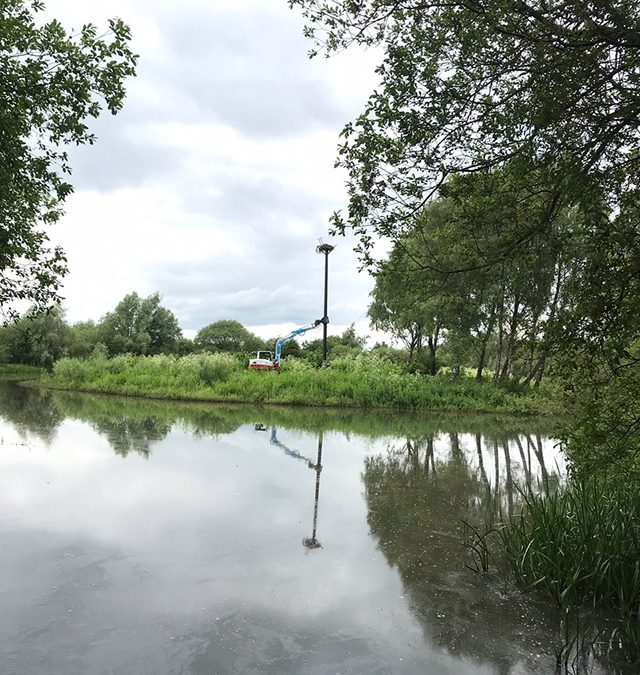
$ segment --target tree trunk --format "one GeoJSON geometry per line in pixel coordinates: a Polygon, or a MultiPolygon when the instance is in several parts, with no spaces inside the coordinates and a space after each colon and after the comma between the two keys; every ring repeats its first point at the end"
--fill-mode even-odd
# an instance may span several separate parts
{"type": "Polygon", "coordinates": [[[494,372],[493,383],[495,384],[498,382],[501,368],[504,333],[503,321],[504,307],[504,286],[501,289],[498,307],[498,342],[495,367],[494,372]]]}
{"type": "Polygon", "coordinates": [[[500,382],[505,382],[509,376],[513,363],[515,352],[515,342],[518,325],[520,305],[520,297],[517,293],[514,300],[513,310],[509,327],[509,333],[507,343],[507,350],[505,360],[502,367],[502,371],[499,376],[500,382]]]}
{"type": "MultiPolygon", "coordinates": [[[[549,341],[545,335],[543,339],[543,343],[539,359],[523,383],[527,386],[533,379],[535,388],[539,388],[546,366],[546,359],[550,349],[549,341]]],[[[557,313],[562,285],[563,275],[563,262],[561,259],[558,264],[558,268],[555,287],[554,294],[546,324],[548,324],[554,319],[557,313]]]]}
{"type": "Polygon", "coordinates": [[[430,362],[430,366],[429,370],[431,375],[434,376],[437,374],[436,350],[437,352],[439,334],[440,326],[436,326],[436,327],[433,335],[429,335],[428,339],[428,343],[430,362]]]}
{"type": "Polygon", "coordinates": [[[495,303],[492,306],[491,312],[487,329],[481,343],[481,348],[477,366],[476,376],[475,377],[476,381],[481,381],[482,379],[483,370],[485,366],[486,351],[489,339],[492,333],[495,320],[497,307],[495,303]]]}

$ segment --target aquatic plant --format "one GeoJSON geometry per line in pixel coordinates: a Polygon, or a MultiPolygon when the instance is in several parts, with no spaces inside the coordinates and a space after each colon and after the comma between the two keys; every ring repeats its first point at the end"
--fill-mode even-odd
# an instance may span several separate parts
{"type": "Polygon", "coordinates": [[[571,477],[566,485],[549,492],[520,491],[522,502],[521,513],[510,518],[501,513],[501,520],[484,530],[468,527],[466,543],[476,569],[486,570],[489,559],[501,561],[503,573],[512,575],[519,584],[529,589],[538,589],[551,596],[560,607],[576,610],[587,603],[594,608],[603,608],[615,612],[618,625],[609,638],[619,641],[631,653],[640,659],[640,486],[597,474],[585,479],[571,477]]]}

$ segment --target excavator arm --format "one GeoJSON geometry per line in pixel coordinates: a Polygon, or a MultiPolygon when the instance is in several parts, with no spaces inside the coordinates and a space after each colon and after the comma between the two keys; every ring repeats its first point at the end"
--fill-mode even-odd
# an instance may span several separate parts
{"type": "Polygon", "coordinates": [[[325,322],[325,318],[321,319],[317,319],[312,323],[297,329],[285,336],[280,338],[276,342],[274,363],[275,367],[279,369],[280,365],[282,348],[286,343],[298,336],[303,334],[312,329],[325,322]]]}

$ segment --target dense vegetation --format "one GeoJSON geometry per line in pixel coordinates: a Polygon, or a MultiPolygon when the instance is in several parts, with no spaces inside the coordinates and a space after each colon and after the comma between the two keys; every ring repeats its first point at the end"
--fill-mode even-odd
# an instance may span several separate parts
{"type": "Polygon", "coordinates": [[[244,354],[202,353],[179,357],[171,355],[144,356],[122,355],[110,359],[99,352],[89,359],[62,358],[55,363],[52,374],[42,380],[49,387],[172,399],[231,401],[310,405],[440,409],[450,409],[472,411],[498,411],[515,414],[551,413],[558,411],[545,392],[514,393],[468,377],[460,377],[453,384],[447,371],[436,377],[428,377],[408,372],[402,364],[394,363],[382,356],[367,354],[333,359],[326,367],[316,368],[303,359],[290,358],[284,364],[281,373],[249,371],[244,354]]]}
{"type": "MultiPolygon", "coordinates": [[[[141,355],[207,353],[243,354],[241,359],[247,358],[251,352],[264,349],[273,351],[277,336],[264,340],[252,333],[236,320],[218,320],[200,329],[193,340],[184,338],[174,313],[160,304],[161,299],[158,292],[144,298],[134,292],[125,296],[112,311],[105,314],[99,322],[83,321],[69,325],[60,306],[55,306],[45,313],[34,307],[8,325],[0,327],[0,362],[29,365],[50,369],[57,360],[64,357],[85,359],[97,354],[111,357],[123,354],[141,355]]],[[[332,358],[361,353],[367,339],[357,336],[353,325],[339,336],[329,336],[328,341],[332,358]]],[[[322,341],[317,339],[305,343],[302,347],[294,340],[285,344],[281,355],[302,357],[318,366],[322,360],[322,341]]],[[[382,351],[396,360],[403,360],[403,352],[382,347],[382,351]]]]}

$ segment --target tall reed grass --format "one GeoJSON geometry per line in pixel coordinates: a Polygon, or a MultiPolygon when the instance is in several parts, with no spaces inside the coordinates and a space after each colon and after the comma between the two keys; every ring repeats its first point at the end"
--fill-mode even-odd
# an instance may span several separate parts
{"type": "Polygon", "coordinates": [[[487,571],[490,559],[525,588],[542,590],[564,608],[578,609],[586,604],[613,612],[617,618],[617,627],[611,636],[622,644],[636,659],[640,659],[640,486],[636,483],[627,484],[618,479],[597,475],[584,479],[570,478],[567,484],[550,493],[522,492],[522,511],[518,516],[502,519],[483,531],[467,526],[467,548],[471,551],[476,569],[487,571]]]}

